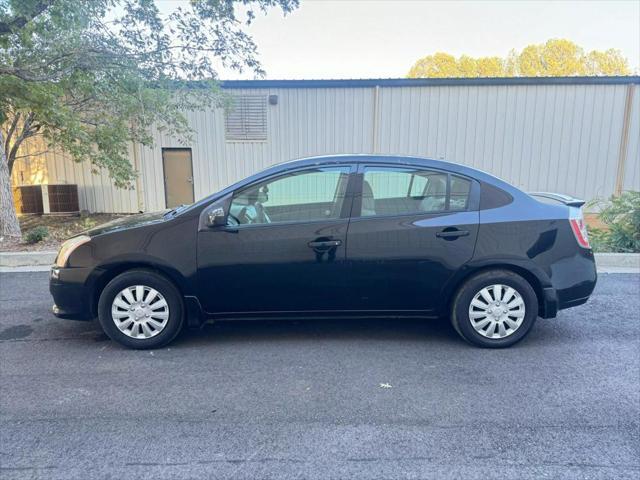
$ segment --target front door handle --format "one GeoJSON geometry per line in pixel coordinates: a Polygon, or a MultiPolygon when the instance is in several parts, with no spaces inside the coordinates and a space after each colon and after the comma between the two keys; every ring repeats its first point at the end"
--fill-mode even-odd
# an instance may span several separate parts
{"type": "Polygon", "coordinates": [[[321,241],[312,241],[308,243],[309,247],[315,250],[320,250],[325,251],[339,246],[342,244],[341,240],[325,240],[321,241]]]}
{"type": "Polygon", "coordinates": [[[466,230],[456,230],[458,229],[452,230],[454,229],[450,230],[445,229],[445,230],[436,233],[437,238],[452,239],[453,239],[464,236],[469,236],[470,232],[466,230]]]}

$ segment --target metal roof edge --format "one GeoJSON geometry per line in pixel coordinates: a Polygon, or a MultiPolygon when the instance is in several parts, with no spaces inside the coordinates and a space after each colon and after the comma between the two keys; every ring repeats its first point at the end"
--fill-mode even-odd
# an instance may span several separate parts
{"type": "Polygon", "coordinates": [[[487,86],[510,85],[599,85],[640,84],[640,76],[592,76],[590,77],[510,77],[474,78],[425,78],[367,79],[289,80],[228,80],[220,81],[221,86],[228,89],[245,88],[345,88],[396,87],[443,86],[487,86]]]}

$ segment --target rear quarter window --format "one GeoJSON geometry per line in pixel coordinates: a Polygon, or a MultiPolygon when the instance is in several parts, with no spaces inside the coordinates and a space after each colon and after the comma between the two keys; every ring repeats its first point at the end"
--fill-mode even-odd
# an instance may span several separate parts
{"type": "Polygon", "coordinates": [[[507,205],[513,202],[513,197],[508,193],[503,190],[485,182],[481,182],[480,210],[485,210],[497,208],[507,205]]]}

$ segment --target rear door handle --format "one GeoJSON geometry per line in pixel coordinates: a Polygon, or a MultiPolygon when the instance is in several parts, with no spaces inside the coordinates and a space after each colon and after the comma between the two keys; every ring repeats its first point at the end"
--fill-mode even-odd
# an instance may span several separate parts
{"type": "Polygon", "coordinates": [[[309,247],[315,250],[326,250],[340,246],[342,244],[341,240],[325,240],[323,241],[312,241],[308,243],[309,247]]]}
{"type": "Polygon", "coordinates": [[[465,236],[469,236],[470,232],[466,230],[449,230],[445,231],[437,232],[436,235],[439,238],[455,238],[465,236]]]}

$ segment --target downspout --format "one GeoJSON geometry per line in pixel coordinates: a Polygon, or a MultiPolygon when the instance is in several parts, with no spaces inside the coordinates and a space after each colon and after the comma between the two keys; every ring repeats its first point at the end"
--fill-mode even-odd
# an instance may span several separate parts
{"type": "Polygon", "coordinates": [[[379,153],[379,142],[380,104],[380,85],[375,85],[373,92],[373,130],[372,134],[373,146],[373,153],[379,153]]]}
{"type": "Polygon", "coordinates": [[[619,152],[614,193],[615,196],[620,196],[624,188],[624,178],[625,174],[626,160],[628,149],[629,134],[630,126],[633,97],[635,88],[635,84],[629,84],[627,87],[624,112],[623,123],[619,152]]]}

